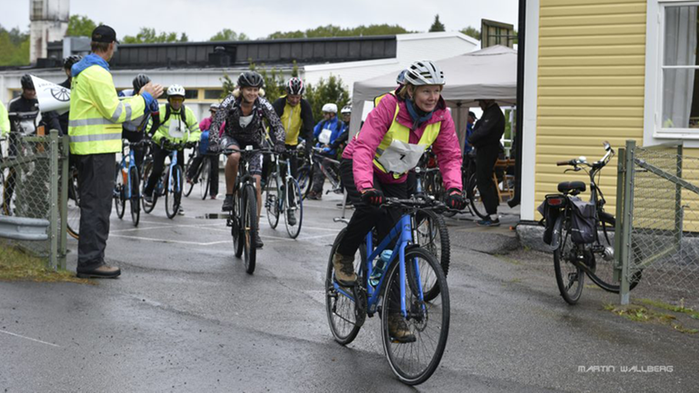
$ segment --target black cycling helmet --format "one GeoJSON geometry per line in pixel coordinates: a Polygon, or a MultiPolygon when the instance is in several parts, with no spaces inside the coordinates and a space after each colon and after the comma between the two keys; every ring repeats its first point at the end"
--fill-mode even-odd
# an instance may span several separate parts
{"type": "Polygon", "coordinates": [[[256,87],[261,88],[264,86],[264,82],[262,76],[258,73],[254,71],[246,71],[241,74],[237,80],[237,84],[239,88],[248,87],[256,87]]]}
{"type": "Polygon", "coordinates": [[[143,74],[138,74],[133,80],[132,85],[133,83],[134,94],[138,94],[143,86],[144,86],[148,83],[152,81],[151,80],[147,75],[143,74]]]}
{"type": "Polygon", "coordinates": [[[305,86],[303,82],[300,78],[294,77],[292,77],[289,81],[286,86],[286,90],[289,95],[301,95],[303,94],[305,90],[305,86]]]}
{"type": "Polygon", "coordinates": [[[21,83],[22,89],[34,90],[35,89],[31,76],[28,74],[24,74],[21,78],[21,83]]]}
{"type": "Polygon", "coordinates": [[[69,70],[71,69],[73,65],[80,61],[83,57],[79,55],[72,55],[63,60],[65,61],[63,63],[63,68],[69,70]]]}

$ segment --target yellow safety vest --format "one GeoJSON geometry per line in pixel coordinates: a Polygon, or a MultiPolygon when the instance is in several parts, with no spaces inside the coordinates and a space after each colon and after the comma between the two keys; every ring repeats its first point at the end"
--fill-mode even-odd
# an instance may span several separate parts
{"type": "Polygon", "coordinates": [[[285,100],[285,104],[283,112],[280,118],[286,132],[286,137],[285,144],[294,146],[298,144],[298,138],[302,124],[301,113],[301,103],[293,107],[287,103],[289,102],[285,100]]]}
{"type": "Polygon", "coordinates": [[[8,113],[5,107],[1,102],[0,105],[0,136],[4,136],[5,134],[9,133],[10,129],[10,124],[9,120],[8,113]]]}
{"type": "Polygon", "coordinates": [[[122,129],[121,123],[129,121],[142,115],[145,109],[145,99],[140,96],[135,96],[129,99],[119,100],[116,91],[111,74],[105,69],[98,65],[93,65],[84,70],[72,79],[69,121],[70,150],[72,154],[85,155],[120,152],[122,147],[121,137],[122,129]]]}
{"type": "MultiPolygon", "coordinates": [[[[154,142],[159,143],[161,138],[165,138],[173,142],[178,142],[182,141],[187,142],[199,142],[201,135],[198,122],[193,112],[190,108],[185,106],[184,108],[186,112],[185,116],[186,122],[181,125],[183,125],[182,130],[186,138],[172,137],[169,132],[170,128],[170,123],[174,121],[181,121],[181,110],[176,112],[171,108],[170,118],[166,122],[161,124],[154,134],[152,138],[154,142]]],[[[165,118],[166,114],[165,106],[161,106],[160,115],[160,119],[161,123],[165,118]]]]}
{"type": "MultiPolygon", "coordinates": [[[[378,159],[391,144],[393,140],[397,140],[409,144],[410,128],[403,125],[396,121],[397,116],[399,112],[399,105],[397,102],[392,124],[381,142],[376,152],[373,162],[376,167],[384,173],[389,173],[378,160],[378,159]]],[[[441,122],[437,122],[427,126],[423,134],[418,143],[418,145],[422,145],[426,148],[432,145],[438,136],[441,128],[441,122]]],[[[401,173],[399,174],[393,173],[394,178],[398,179],[406,173],[401,173]]]]}

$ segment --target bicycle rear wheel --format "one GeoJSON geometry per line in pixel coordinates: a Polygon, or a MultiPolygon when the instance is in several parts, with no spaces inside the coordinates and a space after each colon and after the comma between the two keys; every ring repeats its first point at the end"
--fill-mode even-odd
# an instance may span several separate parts
{"type": "Polygon", "coordinates": [[[267,218],[270,225],[274,230],[278,226],[282,200],[278,186],[277,173],[275,172],[268,177],[266,187],[265,206],[267,218]]]}
{"type": "Polygon", "coordinates": [[[469,200],[471,207],[472,212],[477,216],[483,219],[487,218],[486,210],[479,190],[477,184],[476,174],[475,173],[470,176],[467,191],[467,196],[469,200]]]}
{"type": "MultiPolygon", "coordinates": [[[[416,244],[432,254],[440,264],[446,278],[448,274],[450,261],[450,243],[448,231],[445,223],[443,217],[430,210],[419,210],[416,214],[415,221],[416,219],[416,244]]],[[[426,285],[423,289],[427,301],[432,300],[437,294],[438,286],[435,286],[437,276],[433,276],[426,280],[426,285]]]]}
{"type": "Polygon", "coordinates": [[[287,185],[284,193],[286,198],[284,202],[286,214],[285,223],[288,234],[293,239],[297,238],[301,229],[303,217],[302,194],[299,185],[293,177],[287,177],[287,185]],[[289,222],[289,214],[293,214],[295,221],[293,225],[289,222]]]}
{"type": "Polygon", "coordinates": [[[137,227],[140,219],[140,199],[138,190],[140,183],[140,179],[138,173],[137,167],[132,167],[129,169],[130,183],[130,207],[133,224],[137,227]]]}
{"type": "Polygon", "coordinates": [[[66,225],[68,234],[74,238],[79,240],[79,233],[81,212],[80,205],[79,182],[78,171],[76,167],[71,166],[69,170],[68,185],[68,196],[66,216],[66,225]]]}
{"type": "MultiPolygon", "coordinates": [[[[184,187],[184,193],[185,197],[189,197],[194,187],[194,181],[198,178],[198,174],[191,179],[192,181],[191,183],[187,183],[184,187]]],[[[190,169],[194,159],[194,154],[191,154],[185,166],[185,173],[188,174],[190,173],[190,169]]]]}
{"type": "Polygon", "coordinates": [[[208,156],[204,158],[204,159],[200,168],[199,180],[200,192],[200,196],[203,201],[207,199],[210,188],[210,172],[211,164],[208,156]]]}
{"type": "Polygon", "coordinates": [[[393,263],[389,271],[384,293],[382,319],[382,339],[385,355],[393,371],[404,384],[417,385],[429,379],[439,365],[445,349],[449,330],[450,316],[450,301],[446,278],[439,264],[432,254],[420,248],[406,249],[405,255],[406,277],[400,277],[400,263],[393,263]],[[425,288],[427,277],[436,277],[434,285],[438,288],[437,295],[430,301],[424,300],[421,288],[425,288]],[[392,330],[408,329],[415,339],[404,338],[400,340],[394,337],[392,330]],[[401,315],[401,285],[405,288],[406,315],[401,315]]]}
{"type": "Polygon", "coordinates": [[[172,168],[172,176],[168,179],[168,183],[172,180],[173,184],[168,184],[166,185],[165,204],[166,214],[168,218],[172,219],[176,216],[179,209],[181,200],[183,179],[181,166],[177,165],[172,168]]]}
{"type": "Polygon", "coordinates": [[[297,175],[297,181],[301,191],[302,198],[305,199],[311,189],[312,181],[312,171],[310,167],[303,167],[299,169],[297,175]]]}
{"type": "MultiPolygon", "coordinates": [[[[342,287],[342,292],[335,287],[333,257],[346,231],[344,227],[337,236],[333,244],[331,249],[326,272],[325,288],[326,296],[326,312],[328,319],[329,326],[335,340],[342,345],[346,345],[352,342],[356,337],[363,323],[363,315],[361,315],[361,310],[357,309],[355,301],[350,296],[354,292],[349,288],[342,287]]],[[[356,271],[361,263],[361,257],[355,257],[354,266],[356,271]]],[[[361,300],[366,302],[366,296],[361,300]]]]}
{"type": "MultiPolygon", "coordinates": [[[[567,223],[565,221],[557,227],[562,228],[559,234],[559,247],[553,253],[555,275],[558,288],[561,295],[566,302],[572,305],[576,304],[580,298],[584,287],[584,273],[581,268],[572,263],[570,259],[576,257],[573,247],[576,247],[567,228],[567,223]]],[[[557,220],[564,220],[564,216],[560,216],[557,220]]]]}
{"type": "Polygon", "coordinates": [[[121,165],[117,164],[115,176],[114,201],[117,217],[122,220],[125,210],[125,189],[127,185],[125,179],[125,174],[123,173],[121,165]]]}
{"type": "Polygon", "coordinates": [[[250,183],[244,187],[242,212],[243,234],[243,259],[246,271],[249,274],[253,274],[256,264],[256,253],[255,238],[257,231],[257,223],[256,190],[250,183]]]}
{"type": "MultiPolygon", "coordinates": [[[[147,159],[143,164],[143,175],[141,191],[141,195],[145,195],[145,190],[148,180],[151,175],[153,167],[153,163],[152,159],[147,159]]],[[[157,185],[153,191],[152,196],[152,203],[148,203],[145,198],[146,197],[142,198],[142,206],[145,213],[149,214],[154,208],[156,204],[158,196],[157,185]]]]}

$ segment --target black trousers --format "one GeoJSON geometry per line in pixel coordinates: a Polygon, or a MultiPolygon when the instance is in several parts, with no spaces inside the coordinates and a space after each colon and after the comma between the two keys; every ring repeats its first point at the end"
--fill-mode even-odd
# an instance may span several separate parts
{"type": "MultiPolygon", "coordinates": [[[[355,205],[355,210],[347,227],[347,232],[337,250],[339,254],[346,256],[353,256],[369,231],[376,227],[378,236],[377,242],[381,240],[386,236],[401,217],[401,212],[394,209],[383,209],[373,206],[364,204],[361,200],[361,196],[355,185],[352,168],[354,160],[343,160],[340,165],[342,179],[348,194],[348,199],[355,205]]],[[[386,197],[407,198],[407,183],[387,184],[382,184],[374,174],[374,188],[382,191],[386,197]]]]}
{"type": "MultiPolygon", "coordinates": [[[[312,187],[312,191],[317,194],[322,194],[325,180],[325,175],[321,169],[322,162],[320,160],[316,160],[313,164],[313,172],[312,187]]],[[[334,159],[336,157],[326,154],[319,154],[323,156],[334,159]]]]}
{"type": "MultiPolygon", "coordinates": [[[[171,152],[170,150],[166,150],[157,145],[153,145],[153,169],[147,183],[146,187],[144,191],[145,195],[152,195],[156,184],[163,172],[165,159],[171,152]]],[[[177,159],[178,163],[183,169],[185,164],[183,151],[179,150],[177,153],[177,159]]]]}
{"type": "Polygon", "coordinates": [[[493,180],[494,167],[500,153],[500,145],[488,145],[486,146],[478,147],[476,151],[476,171],[477,185],[485,208],[488,215],[492,215],[497,214],[497,208],[500,202],[493,180]]]}
{"type": "Polygon", "coordinates": [[[110,227],[110,217],[112,206],[116,160],[114,153],[75,156],[78,165],[79,177],[80,207],[81,214],[80,221],[80,234],[78,248],[78,272],[89,271],[104,264],[104,255],[110,227]]]}
{"type": "Polygon", "coordinates": [[[218,194],[219,190],[219,156],[215,154],[202,154],[198,151],[197,151],[188,171],[186,174],[187,178],[193,179],[198,171],[200,166],[205,159],[210,160],[210,172],[209,177],[211,180],[211,186],[209,192],[212,197],[214,197],[218,194]]]}

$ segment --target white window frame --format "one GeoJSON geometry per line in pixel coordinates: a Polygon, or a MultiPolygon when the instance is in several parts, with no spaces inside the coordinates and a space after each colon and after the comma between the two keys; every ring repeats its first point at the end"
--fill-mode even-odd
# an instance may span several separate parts
{"type": "MultiPolygon", "coordinates": [[[[699,6],[699,1],[677,0],[649,0],[647,4],[646,47],[644,114],[644,146],[666,143],[670,140],[683,140],[686,147],[699,147],[699,129],[687,128],[662,128],[662,61],[662,56],[664,52],[665,8],[669,6],[699,6]]],[[[693,68],[699,69],[699,65],[693,68]]]]}

